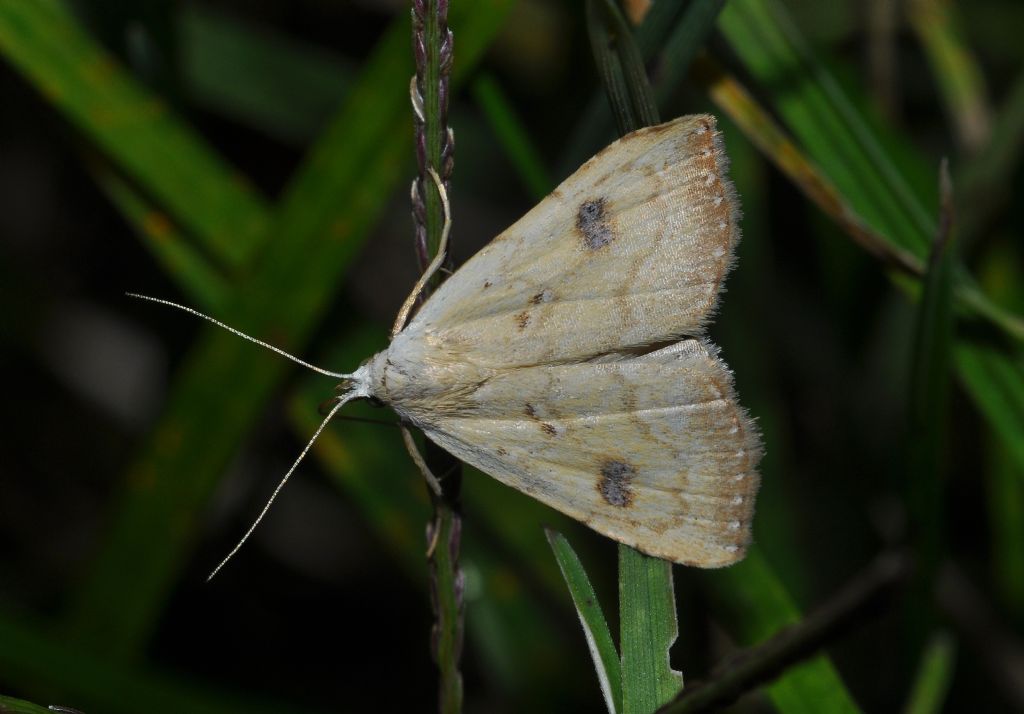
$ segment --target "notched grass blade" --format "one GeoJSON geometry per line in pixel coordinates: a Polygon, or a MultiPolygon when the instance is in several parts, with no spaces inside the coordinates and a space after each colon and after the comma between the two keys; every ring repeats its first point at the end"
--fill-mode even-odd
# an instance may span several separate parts
{"type": "Polygon", "coordinates": [[[562,573],[580,619],[598,678],[602,694],[610,714],[623,713],[622,677],[619,659],[608,625],[589,579],[578,557],[564,536],[551,529],[545,529],[546,535],[562,573]]]}
{"type": "Polygon", "coordinates": [[[623,696],[623,711],[627,714],[645,714],[653,711],[676,696],[683,687],[683,674],[670,668],[670,651],[678,635],[678,628],[671,563],[645,555],[621,543],[618,547],[619,557],[620,641],[622,656],[623,696]]]}

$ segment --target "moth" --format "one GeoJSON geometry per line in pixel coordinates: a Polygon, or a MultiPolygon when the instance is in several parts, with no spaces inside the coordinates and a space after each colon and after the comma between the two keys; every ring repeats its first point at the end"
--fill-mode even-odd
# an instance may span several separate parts
{"type": "MultiPolygon", "coordinates": [[[[658,558],[711,569],[740,561],[749,544],[762,449],[757,427],[737,401],[732,374],[705,335],[740,236],[738,198],[727,174],[728,160],[713,115],[695,115],[639,130],[620,138],[585,163],[546,198],[463,265],[412,315],[415,301],[440,262],[440,253],[402,306],[388,347],[346,375],[313,368],[341,379],[335,404],[313,439],[344,404],[360,397],[380,401],[457,458],[583,523],[603,535],[658,558]]],[[[406,430],[406,442],[420,469],[426,469],[406,430]]],[[[273,496],[309,449],[308,444],[273,496]]]]}

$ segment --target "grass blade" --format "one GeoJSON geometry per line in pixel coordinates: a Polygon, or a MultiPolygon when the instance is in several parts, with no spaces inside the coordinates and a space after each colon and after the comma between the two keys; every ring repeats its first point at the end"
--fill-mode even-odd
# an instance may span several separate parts
{"type": "Polygon", "coordinates": [[[633,39],[632,31],[616,5],[610,0],[587,0],[587,23],[591,46],[602,84],[605,88],[620,135],[627,133],[641,127],[654,125],[659,122],[656,105],[647,78],[642,57],[633,39]]]}
{"type": "Polygon", "coordinates": [[[954,124],[958,139],[968,150],[976,150],[985,144],[989,135],[991,120],[986,94],[985,84],[979,65],[956,30],[963,25],[956,16],[956,9],[949,0],[912,0],[908,5],[908,21],[921,42],[954,124]]]}
{"type": "Polygon", "coordinates": [[[605,618],[591,583],[577,555],[563,535],[551,529],[546,529],[546,534],[568,588],[581,623],[606,705],[610,714],[616,714],[623,711],[622,677],[618,654],[605,618]]]}
{"type": "Polygon", "coordinates": [[[342,58],[294,41],[267,28],[253,28],[240,21],[198,5],[189,4],[180,11],[181,65],[183,79],[190,101],[287,143],[302,147],[322,130],[352,83],[354,71],[342,58]]]}
{"type": "Polygon", "coordinates": [[[269,215],[263,200],[243,178],[219,160],[218,156],[156,97],[137,83],[77,25],[63,5],[52,0],[38,0],[31,2],[0,3],[0,51],[38,88],[42,95],[109,156],[116,166],[166,210],[187,231],[202,236],[206,249],[229,268],[244,263],[254,255],[266,233],[269,215]]]}
{"type": "Polygon", "coordinates": [[[934,581],[942,552],[945,448],[953,333],[952,286],[954,254],[951,244],[953,198],[947,163],[943,162],[940,172],[941,218],[924,281],[924,292],[918,308],[910,381],[910,414],[907,479],[905,495],[913,531],[910,536],[915,548],[917,567],[907,606],[905,622],[909,630],[904,643],[914,650],[920,647],[932,625],[934,581]]]}
{"type": "Polygon", "coordinates": [[[1011,85],[995,119],[988,143],[958,174],[958,232],[964,245],[970,245],[984,226],[988,224],[997,208],[1007,203],[1011,197],[1012,178],[1019,165],[1024,148],[1024,72],[1020,72],[1011,85]]]}
{"type": "Polygon", "coordinates": [[[648,714],[672,699],[683,687],[683,675],[670,667],[670,650],[678,635],[678,631],[671,563],[647,556],[625,545],[619,545],[620,642],[622,655],[623,707],[624,714],[648,714]]]}
{"type": "Polygon", "coordinates": [[[1001,349],[985,343],[970,341],[961,341],[956,350],[956,361],[960,378],[967,387],[977,408],[986,418],[996,434],[1000,435],[1003,445],[1016,464],[1018,477],[1024,476],[1024,367],[1018,359],[1009,359],[1001,349]]]}
{"type": "Polygon", "coordinates": [[[937,714],[943,711],[947,694],[952,682],[955,659],[955,646],[951,637],[942,631],[934,635],[925,650],[903,714],[937,714]]]}
{"type": "Polygon", "coordinates": [[[553,187],[542,157],[531,141],[521,121],[506,98],[499,84],[491,74],[481,73],[473,83],[472,90],[477,103],[483,111],[489,125],[531,196],[538,200],[546,196],[553,187]]]}
{"type": "Polygon", "coordinates": [[[1020,544],[1024,542],[1024,480],[1021,476],[1024,467],[1014,462],[1003,445],[993,436],[989,436],[987,472],[988,510],[991,527],[991,548],[992,554],[991,575],[997,591],[997,598],[1016,622],[1024,621],[1024,558],[1020,557],[1020,544]]]}
{"type": "Polygon", "coordinates": [[[53,709],[10,697],[0,695],[0,714],[55,714],[53,709]]]}
{"type": "MultiPolygon", "coordinates": [[[[722,620],[741,644],[750,645],[767,639],[779,630],[800,621],[801,615],[789,594],[757,546],[751,548],[743,561],[729,568],[704,574],[714,602],[721,603],[728,616],[722,620]]],[[[766,687],[768,696],[779,711],[788,714],[809,714],[858,712],[859,710],[834,667],[826,656],[820,655],[787,670],[774,682],[766,687]]]]}
{"type": "MultiPolygon", "coordinates": [[[[167,410],[130,472],[107,543],[69,615],[70,630],[95,649],[131,657],[143,645],[195,539],[200,514],[223,470],[284,372],[285,364],[269,359],[252,363],[250,347],[225,335],[206,332],[178,375],[167,410]]],[[[411,67],[408,55],[409,22],[404,21],[389,30],[353,88],[348,101],[289,188],[275,221],[274,239],[260,264],[235,290],[225,317],[243,329],[294,349],[302,346],[337,287],[339,278],[370,231],[399,180],[411,138],[407,128],[407,90],[411,67]]],[[[454,78],[462,78],[494,35],[509,4],[506,0],[495,0],[463,7],[451,25],[468,30],[454,78]]]]}
{"type": "Polygon", "coordinates": [[[840,192],[875,231],[918,256],[924,255],[935,231],[935,221],[923,207],[923,201],[893,162],[863,117],[832,76],[812,54],[781,3],[774,0],[734,0],[721,15],[720,26],[734,50],[754,77],[770,91],[776,110],[816,163],[826,172],[840,192]]]}
{"type": "Polygon", "coordinates": [[[886,263],[912,274],[919,274],[923,270],[921,262],[914,254],[901,248],[866,224],[838,191],[831,181],[784,132],[765,109],[760,106],[743,86],[710,58],[704,56],[694,63],[693,77],[709,94],[712,100],[743,130],[748,139],[814,203],[831,218],[859,245],[868,252],[886,263]]]}
{"type": "Polygon", "coordinates": [[[662,62],[662,70],[658,77],[656,94],[659,104],[663,104],[684,78],[692,62],[701,50],[714,27],[725,4],[725,0],[694,0],[687,5],[682,17],[673,29],[665,44],[662,62]]]}
{"type": "MultiPolygon", "coordinates": [[[[647,556],[623,544],[618,545],[619,560],[620,641],[622,664],[622,711],[628,714],[647,714],[668,701],[682,688],[682,674],[671,669],[669,652],[678,635],[678,631],[671,563],[647,556]]],[[[615,4],[600,0],[588,0],[587,17],[592,49],[621,134],[658,123],[658,114],[640,53],[635,44],[631,31],[615,4]]]]}
{"type": "Polygon", "coordinates": [[[137,235],[184,292],[206,312],[217,312],[224,309],[229,289],[227,281],[221,274],[212,268],[209,261],[187,241],[170,218],[151,203],[132,186],[108,168],[95,166],[93,172],[95,180],[122,214],[134,227],[137,235]]]}

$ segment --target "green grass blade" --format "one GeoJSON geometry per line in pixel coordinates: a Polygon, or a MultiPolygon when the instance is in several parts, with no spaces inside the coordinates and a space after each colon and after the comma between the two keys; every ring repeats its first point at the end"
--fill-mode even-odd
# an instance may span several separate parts
{"type": "Polygon", "coordinates": [[[610,0],[587,0],[587,24],[591,47],[602,85],[605,89],[620,135],[642,127],[659,123],[657,108],[647,79],[642,56],[633,39],[632,31],[616,5],[610,0]]]}
{"type": "Polygon", "coordinates": [[[622,711],[628,714],[648,714],[674,698],[683,687],[683,675],[670,666],[670,649],[678,635],[678,631],[671,563],[647,556],[625,545],[619,545],[620,642],[622,659],[623,701],[622,711]]]}
{"type": "Polygon", "coordinates": [[[965,165],[957,176],[958,196],[958,230],[962,243],[969,244],[989,221],[995,210],[1009,201],[1012,189],[1012,178],[1019,165],[1024,148],[1024,72],[1018,72],[995,118],[989,141],[982,150],[965,165]]]}
{"type": "Polygon", "coordinates": [[[827,69],[813,56],[781,3],[771,0],[738,0],[729,3],[720,20],[721,29],[749,71],[770,92],[776,110],[810,155],[832,179],[839,190],[873,229],[920,257],[925,253],[935,230],[934,220],[923,207],[923,202],[893,163],[864,118],[827,69]]]}
{"type": "Polygon", "coordinates": [[[546,535],[568,588],[581,623],[608,711],[613,714],[624,711],[623,705],[622,678],[618,653],[594,589],[578,557],[565,537],[553,529],[546,529],[546,535]]]}
{"type": "Polygon", "coordinates": [[[0,3],[0,52],[33,83],[47,101],[60,111],[124,173],[167,211],[185,230],[200,236],[211,255],[231,267],[249,260],[265,236],[269,215],[261,197],[156,97],[136,82],[78,26],[61,4],[49,0],[0,3]]]}
{"type": "Polygon", "coordinates": [[[705,57],[694,63],[693,74],[695,81],[706,90],[711,98],[743,131],[747,138],[821,210],[840,226],[849,237],[870,254],[889,264],[915,275],[923,271],[921,262],[914,254],[897,246],[884,235],[879,234],[869,227],[839,192],[829,178],[793,141],[768,113],[734,77],[726,72],[717,62],[705,57]]]}
{"type": "Polygon", "coordinates": [[[1000,436],[1005,447],[1018,467],[1018,475],[1024,476],[1024,368],[1019,359],[1009,359],[1001,349],[980,342],[962,341],[956,349],[956,360],[959,376],[966,386],[980,412],[986,417],[994,432],[1000,436]]]}
{"type": "Polygon", "coordinates": [[[663,104],[672,93],[677,90],[692,62],[704,45],[714,27],[725,4],[725,0],[694,0],[687,5],[683,16],[673,29],[665,44],[662,61],[663,71],[658,77],[656,94],[659,104],[663,104]]]}
{"type": "Polygon", "coordinates": [[[95,180],[122,214],[133,226],[137,235],[163,266],[168,275],[177,282],[183,292],[203,310],[209,312],[218,312],[224,309],[229,289],[226,279],[210,265],[209,261],[186,240],[170,217],[154,206],[132,186],[106,167],[96,166],[93,171],[95,180]]]}
{"type": "MultiPolygon", "coordinates": [[[[647,556],[621,543],[618,547],[619,573],[620,642],[622,665],[622,711],[628,714],[647,714],[673,698],[682,687],[682,674],[671,669],[669,652],[678,635],[678,628],[671,563],[647,556]]],[[[621,135],[658,122],[657,109],[640,54],[630,29],[616,6],[604,0],[588,0],[587,18],[592,50],[621,135]]]]}
{"type": "Polygon", "coordinates": [[[992,435],[986,438],[990,445],[986,450],[988,457],[987,470],[988,474],[987,491],[988,510],[991,533],[992,562],[990,570],[999,601],[1010,614],[1013,621],[1024,622],[1024,560],[1021,556],[1021,545],[1024,541],[1024,480],[1021,476],[1024,471],[1024,466],[1014,462],[1003,445],[992,435]]]}
{"type": "Polygon", "coordinates": [[[947,694],[952,682],[955,659],[955,646],[951,637],[943,631],[934,635],[924,652],[911,692],[904,710],[904,714],[938,714],[943,711],[947,694]]]}
{"type": "Polygon", "coordinates": [[[53,710],[46,707],[34,704],[29,702],[0,695],[0,714],[53,714],[53,710]]]}
{"type": "MultiPolygon", "coordinates": [[[[164,415],[130,471],[108,541],[70,613],[71,632],[97,650],[132,656],[144,644],[196,537],[201,512],[229,460],[287,368],[279,359],[252,360],[252,347],[228,335],[206,331],[179,373],[164,415]]],[[[408,128],[408,21],[402,21],[389,31],[362,72],[345,105],[288,190],[273,226],[274,239],[258,266],[238,286],[224,317],[241,329],[292,349],[301,348],[333,293],[342,274],[369,233],[401,177],[411,138],[408,128]]],[[[507,0],[495,0],[453,13],[452,25],[466,35],[455,71],[456,82],[471,67],[495,33],[508,6],[507,0]]]]}
{"type": "Polygon", "coordinates": [[[908,466],[905,497],[908,506],[917,566],[907,605],[905,622],[909,635],[903,644],[915,649],[919,648],[932,624],[934,580],[942,553],[942,531],[946,449],[946,429],[953,334],[952,286],[954,251],[951,242],[953,199],[947,164],[943,162],[941,170],[941,219],[924,280],[924,290],[918,309],[910,378],[908,466]]]}
{"type": "Polygon", "coordinates": [[[330,118],[352,82],[353,68],[340,57],[290,39],[267,28],[257,28],[199,5],[186,5],[180,13],[181,67],[187,98],[208,110],[216,112],[282,141],[301,146],[316,136],[330,118]]]}
{"type": "Polygon", "coordinates": [[[984,79],[977,61],[958,32],[963,23],[956,15],[956,9],[949,0],[911,0],[907,9],[909,24],[918,36],[932,69],[932,73],[939,86],[960,141],[967,149],[976,149],[985,144],[989,134],[991,120],[984,79]]]}
{"type": "Polygon", "coordinates": [[[489,74],[483,73],[473,82],[472,89],[475,100],[482,110],[492,131],[530,194],[538,200],[546,196],[553,186],[541,155],[531,141],[521,121],[506,98],[498,82],[489,74]]]}
{"type": "MultiPolygon", "coordinates": [[[[573,129],[566,138],[566,147],[560,154],[557,173],[561,176],[570,174],[614,136],[612,110],[606,98],[604,88],[598,88],[594,92],[573,129]]],[[[634,32],[635,42],[645,62],[652,60],[671,32],[683,8],[682,3],[658,2],[650,6],[641,24],[634,32]]]]}
{"type": "MultiPolygon", "coordinates": [[[[718,603],[727,615],[721,621],[741,645],[749,645],[765,640],[781,628],[798,622],[801,616],[799,610],[757,546],[751,548],[743,561],[729,568],[706,573],[704,577],[711,590],[712,602],[718,603]]],[[[822,654],[787,670],[774,682],[766,687],[767,694],[777,709],[786,714],[814,714],[859,712],[858,708],[829,659],[822,654]]]]}

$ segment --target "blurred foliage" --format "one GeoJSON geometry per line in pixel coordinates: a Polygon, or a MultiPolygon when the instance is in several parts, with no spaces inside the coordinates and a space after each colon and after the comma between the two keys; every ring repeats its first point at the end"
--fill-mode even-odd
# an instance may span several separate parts
{"type": "MultiPolygon", "coordinates": [[[[122,298],[129,289],[177,299],[327,366],[347,370],[384,345],[387,325],[416,275],[406,183],[414,173],[408,83],[412,70],[407,7],[383,2],[25,0],[0,3],[0,353],[7,380],[0,460],[0,693],[0,711],[37,711],[27,700],[105,712],[418,710],[435,701],[423,537],[429,501],[393,427],[340,420],[323,438],[247,549],[209,586],[201,581],[245,527],[318,420],[315,407],[333,387],[234,338],[122,298]]],[[[742,401],[759,420],[767,446],[753,549],[744,563],[716,573],[674,569],[680,630],[671,665],[696,682],[738,650],[795,625],[881,551],[910,544],[926,554],[927,571],[891,606],[735,706],[739,711],[1024,710],[1024,520],[1023,222],[1014,202],[1024,188],[1024,48],[1017,37],[1024,13],[1015,0],[812,1],[804,0],[656,1],[636,34],[662,116],[719,111],[744,209],[744,238],[713,337],[734,369],[742,401]],[[950,160],[957,250],[926,269],[939,224],[938,166],[950,160]],[[919,627],[907,624],[908,613],[931,613],[919,627]]],[[[454,1],[450,19],[456,40],[451,119],[459,144],[453,186],[455,256],[464,259],[529,207],[545,189],[614,137],[612,115],[598,87],[582,3],[454,1]]],[[[542,526],[567,534],[601,602],[614,602],[616,559],[611,543],[470,469],[465,476],[466,708],[470,711],[596,711],[604,706],[578,620],[542,526]]],[[[353,405],[351,416],[391,418],[368,405],[353,405]]]]}

